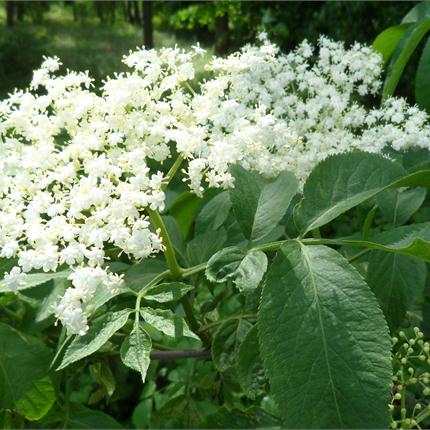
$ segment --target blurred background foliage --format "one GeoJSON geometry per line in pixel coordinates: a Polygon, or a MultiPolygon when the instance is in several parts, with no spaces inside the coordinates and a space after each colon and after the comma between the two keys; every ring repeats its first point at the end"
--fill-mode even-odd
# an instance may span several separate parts
{"type": "MultiPolygon", "coordinates": [[[[99,83],[105,76],[124,69],[120,62],[120,57],[131,49],[142,45],[158,47],[178,45],[185,48],[198,41],[208,50],[207,57],[201,59],[201,67],[213,53],[224,55],[246,43],[254,41],[257,33],[263,29],[286,51],[305,38],[314,42],[320,33],[350,43],[357,41],[370,44],[381,31],[390,26],[398,24],[407,11],[418,2],[381,2],[351,1],[287,2],[265,1],[258,2],[242,1],[156,1],[83,1],[77,0],[55,1],[1,1],[0,10],[0,96],[4,96],[16,87],[26,87],[31,77],[31,71],[40,64],[43,55],[59,56],[67,68],[79,70],[88,70],[99,83]]],[[[406,71],[404,82],[399,89],[400,94],[409,96],[411,85],[406,71]]],[[[410,67],[414,68],[413,58],[410,67]]]]}

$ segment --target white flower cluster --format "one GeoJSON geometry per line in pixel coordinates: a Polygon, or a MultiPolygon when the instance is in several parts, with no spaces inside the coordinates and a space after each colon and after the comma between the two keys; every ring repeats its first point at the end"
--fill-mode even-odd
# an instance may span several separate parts
{"type": "Polygon", "coordinates": [[[202,84],[197,94],[190,94],[187,81],[194,79],[193,57],[202,51],[198,46],[188,53],[178,49],[136,50],[123,59],[132,72],[118,74],[108,80],[96,91],[87,73],[68,72],[62,76],[56,74],[61,64],[57,58],[47,58],[34,75],[29,90],[14,93],[0,104],[0,257],[17,258],[17,265],[4,277],[11,289],[16,290],[25,285],[27,273],[33,270],[56,271],[62,264],[72,268],[71,286],[56,307],[56,315],[72,333],[84,334],[87,329],[87,317],[84,306],[100,285],[115,290],[121,287],[122,279],[106,270],[106,247],[111,246],[137,260],[148,257],[162,249],[163,245],[157,231],[151,228],[144,209],[163,211],[165,198],[163,188],[166,179],[162,173],[150,169],[149,163],[161,163],[179,153],[185,158],[184,173],[191,190],[201,196],[205,186],[230,188],[234,182],[228,170],[230,164],[236,163],[270,177],[284,170],[292,171],[303,182],[316,163],[331,154],[358,149],[379,153],[388,147],[400,150],[412,146],[429,147],[430,128],[425,114],[401,99],[389,99],[381,109],[367,109],[359,102],[360,97],[376,93],[380,86],[381,58],[369,48],[357,44],[348,50],[341,44],[321,37],[318,52],[305,41],[294,52],[284,55],[262,35],[260,46],[248,46],[225,59],[214,58],[208,68],[214,77],[202,84]]]}
{"type": "MultiPolygon", "coordinates": [[[[319,50],[304,41],[294,52],[283,54],[261,34],[261,46],[247,46],[225,59],[215,58],[207,68],[216,76],[201,86],[201,94],[193,99],[193,109],[200,132],[206,139],[198,145],[200,157],[193,161],[193,170],[189,172],[194,191],[198,191],[204,176],[211,187],[231,183],[226,169],[230,163],[239,163],[245,168],[255,170],[264,175],[271,176],[285,170],[293,171],[302,183],[316,164],[327,156],[356,149],[371,152],[382,152],[387,146],[399,150],[414,146],[429,148],[430,132],[426,114],[415,107],[408,106],[403,99],[390,98],[382,108],[368,109],[362,104],[363,96],[376,94],[381,85],[382,57],[367,46],[356,44],[347,50],[341,42],[334,42],[324,37],[319,38],[319,50]]],[[[191,154],[196,142],[191,138],[181,140],[181,150],[191,154]]],[[[190,136],[197,136],[194,130],[190,136]]]]}
{"type": "Polygon", "coordinates": [[[163,248],[158,232],[152,230],[143,209],[164,210],[163,173],[150,171],[148,160],[162,162],[169,157],[173,148],[169,135],[170,130],[191,121],[189,96],[182,88],[183,81],[194,78],[192,56],[177,49],[167,49],[160,52],[139,50],[124,58],[124,62],[135,69],[129,73],[120,74],[105,82],[99,95],[91,90],[92,82],[86,73],[69,72],[63,76],[54,75],[61,65],[56,58],[47,59],[35,73],[29,91],[17,92],[0,104],[0,257],[17,258],[18,265],[4,277],[11,289],[16,290],[25,285],[27,273],[32,270],[55,271],[62,265],[70,266],[73,271],[70,278],[72,285],[56,306],[56,315],[71,333],[84,334],[88,327],[83,305],[93,296],[98,284],[113,290],[121,287],[123,280],[105,269],[106,247],[112,246],[136,259],[146,258],[163,248]]]}

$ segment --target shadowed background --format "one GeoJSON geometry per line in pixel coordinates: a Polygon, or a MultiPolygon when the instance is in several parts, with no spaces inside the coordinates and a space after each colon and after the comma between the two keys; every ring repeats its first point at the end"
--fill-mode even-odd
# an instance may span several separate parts
{"type": "MultiPolygon", "coordinates": [[[[157,47],[178,45],[185,48],[198,41],[207,49],[207,57],[201,59],[201,68],[211,54],[223,55],[254,39],[258,32],[265,29],[273,40],[286,51],[305,38],[315,42],[319,34],[325,34],[337,40],[344,40],[349,43],[356,41],[371,44],[378,33],[389,26],[397,24],[403,16],[416,2],[345,2],[331,1],[309,2],[246,2],[128,1],[81,1],[77,0],[55,1],[15,1],[0,1],[0,97],[4,96],[16,87],[21,88],[29,84],[32,70],[40,65],[43,55],[60,57],[66,67],[77,70],[89,70],[91,75],[99,82],[106,76],[125,69],[120,62],[121,56],[137,46],[157,47]]],[[[399,93],[408,96],[411,83],[407,73],[399,93]]],[[[414,70],[416,66],[412,60],[410,67],[414,70]]]]}

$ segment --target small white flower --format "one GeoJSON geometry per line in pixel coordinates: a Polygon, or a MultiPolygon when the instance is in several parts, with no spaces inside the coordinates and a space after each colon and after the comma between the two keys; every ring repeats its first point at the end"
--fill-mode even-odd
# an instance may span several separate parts
{"type": "Polygon", "coordinates": [[[4,278],[7,285],[11,290],[15,292],[19,290],[19,288],[23,287],[26,285],[26,281],[27,275],[24,273],[22,273],[20,267],[14,266],[10,272],[5,274],[4,278]]]}

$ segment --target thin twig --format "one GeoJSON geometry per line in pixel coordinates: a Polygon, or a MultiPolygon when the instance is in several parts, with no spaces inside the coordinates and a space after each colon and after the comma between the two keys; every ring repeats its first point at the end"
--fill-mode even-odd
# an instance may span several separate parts
{"type": "Polygon", "coordinates": [[[209,349],[202,348],[200,349],[182,350],[160,351],[155,351],[155,350],[150,353],[150,358],[153,360],[172,360],[180,358],[194,358],[207,359],[211,357],[211,353],[209,349]]]}

